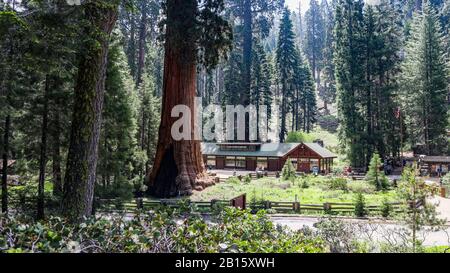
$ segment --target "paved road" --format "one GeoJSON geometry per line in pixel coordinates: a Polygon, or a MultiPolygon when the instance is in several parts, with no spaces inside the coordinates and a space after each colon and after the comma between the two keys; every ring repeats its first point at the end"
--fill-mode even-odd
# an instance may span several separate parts
{"type": "MultiPolygon", "coordinates": [[[[346,223],[354,225],[359,234],[355,234],[355,236],[364,239],[381,242],[387,240],[387,234],[394,234],[403,227],[402,226],[393,222],[380,220],[365,220],[345,219],[342,220],[346,223]]],[[[272,216],[271,218],[274,223],[287,227],[293,230],[298,230],[306,226],[314,229],[314,224],[320,221],[320,218],[310,217],[272,216]]],[[[450,225],[446,225],[444,230],[433,232],[429,231],[425,232],[419,232],[419,238],[423,238],[425,246],[437,246],[450,245],[450,241],[449,237],[450,231],[450,225]]]]}

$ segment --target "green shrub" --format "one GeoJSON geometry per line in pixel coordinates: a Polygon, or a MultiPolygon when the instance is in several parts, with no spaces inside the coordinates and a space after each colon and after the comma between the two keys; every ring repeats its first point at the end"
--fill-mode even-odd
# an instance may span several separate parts
{"type": "Polygon", "coordinates": [[[300,188],[304,189],[309,188],[309,186],[308,179],[306,178],[302,178],[300,181],[300,188]]]}
{"type": "Polygon", "coordinates": [[[247,184],[251,183],[251,179],[252,180],[250,175],[246,175],[248,176],[245,176],[244,181],[245,184],[247,184]]]}
{"type": "Polygon", "coordinates": [[[325,252],[325,246],[322,240],[318,237],[300,232],[294,232],[275,226],[263,211],[253,215],[248,212],[230,208],[226,208],[217,215],[206,221],[199,216],[188,213],[183,213],[179,210],[162,207],[158,210],[149,212],[127,219],[120,215],[100,218],[91,218],[79,224],[71,224],[59,217],[51,217],[47,220],[38,222],[25,218],[1,218],[0,231],[0,252],[14,253],[19,252],[49,253],[56,252],[105,253],[208,253],[227,252],[250,253],[300,253],[325,252]]]}
{"type": "Polygon", "coordinates": [[[233,177],[229,177],[226,181],[227,183],[236,184],[240,184],[241,181],[235,176],[231,176],[233,177]]]}
{"type": "Polygon", "coordinates": [[[393,210],[393,208],[391,204],[390,204],[388,199],[386,198],[384,198],[381,207],[381,213],[384,218],[388,218],[391,214],[393,210]]]}
{"type": "Polygon", "coordinates": [[[133,191],[136,189],[134,184],[123,177],[119,177],[110,185],[105,186],[101,185],[96,186],[95,193],[96,197],[103,199],[112,199],[129,200],[133,198],[133,191]]]}
{"type": "Polygon", "coordinates": [[[360,192],[366,194],[373,194],[375,191],[375,187],[371,184],[370,184],[365,181],[352,181],[348,183],[348,190],[355,193],[359,193],[360,192]]]}
{"type": "Polygon", "coordinates": [[[292,131],[294,132],[289,132],[286,139],[286,143],[295,143],[308,142],[312,142],[314,139],[314,137],[306,133],[297,131],[292,131]]]}
{"type": "Polygon", "coordinates": [[[442,181],[443,185],[450,185],[450,172],[446,174],[442,179],[442,181]]]}
{"type": "Polygon", "coordinates": [[[383,170],[379,170],[382,164],[381,159],[378,153],[374,153],[372,158],[370,162],[369,169],[367,174],[365,180],[375,186],[377,191],[385,190],[388,189],[389,185],[388,179],[385,175],[383,170]]]}
{"type": "Polygon", "coordinates": [[[358,217],[363,217],[367,216],[368,213],[366,207],[365,199],[363,194],[361,193],[357,193],[355,200],[355,215],[358,217]]]}
{"type": "Polygon", "coordinates": [[[346,178],[333,178],[331,179],[327,179],[326,182],[328,188],[332,190],[339,190],[348,191],[348,182],[346,178]]]}
{"type": "Polygon", "coordinates": [[[282,179],[286,181],[293,181],[296,177],[296,171],[294,166],[293,165],[291,160],[289,159],[288,159],[285,164],[282,170],[282,179]]]}

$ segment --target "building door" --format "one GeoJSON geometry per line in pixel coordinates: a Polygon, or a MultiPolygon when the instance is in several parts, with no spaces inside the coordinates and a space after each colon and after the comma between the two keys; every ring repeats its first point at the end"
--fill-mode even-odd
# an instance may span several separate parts
{"type": "Polygon", "coordinates": [[[309,159],[301,158],[300,158],[297,165],[298,167],[298,171],[300,172],[309,173],[311,169],[311,165],[309,159]]]}

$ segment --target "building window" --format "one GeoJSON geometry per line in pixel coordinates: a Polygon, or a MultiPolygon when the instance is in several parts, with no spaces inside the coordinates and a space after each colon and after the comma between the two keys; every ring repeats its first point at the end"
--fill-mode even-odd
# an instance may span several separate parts
{"type": "Polygon", "coordinates": [[[225,167],[231,168],[235,168],[235,157],[226,157],[225,162],[225,167]]]}
{"type": "Polygon", "coordinates": [[[216,159],[215,156],[208,156],[207,159],[207,165],[211,167],[215,167],[216,163],[216,159]]]}
{"type": "Polygon", "coordinates": [[[292,163],[295,169],[298,169],[298,159],[296,158],[290,158],[290,160],[292,163]]]}
{"type": "Polygon", "coordinates": [[[319,159],[310,159],[310,170],[312,171],[314,167],[320,168],[319,167],[319,159]]]}
{"type": "Polygon", "coordinates": [[[236,160],[236,168],[246,168],[246,158],[244,157],[237,157],[236,160]]]}
{"type": "Polygon", "coordinates": [[[300,163],[310,163],[310,159],[308,158],[301,158],[297,161],[300,163]]]}
{"type": "Polygon", "coordinates": [[[259,168],[261,170],[267,170],[268,166],[267,158],[257,158],[257,168],[259,168]]]}

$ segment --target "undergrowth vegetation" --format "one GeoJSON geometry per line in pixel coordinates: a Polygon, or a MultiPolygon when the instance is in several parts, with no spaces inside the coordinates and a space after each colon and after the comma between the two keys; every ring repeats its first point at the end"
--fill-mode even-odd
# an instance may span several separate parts
{"type": "Polygon", "coordinates": [[[25,218],[0,218],[0,252],[16,253],[29,252],[45,253],[52,252],[99,253],[114,253],[118,252],[139,253],[151,252],[204,253],[216,252],[237,253],[281,253],[285,252],[298,253],[325,252],[324,242],[317,237],[275,226],[263,211],[253,215],[248,212],[227,208],[219,211],[210,219],[206,220],[199,215],[191,212],[189,206],[173,209],[162,207],[154,211],[138,214],[132,217],[120,215],[97,216],[86,220],[79,224],[72,224],[58,217],[51,217],[47,220],[38,222],[25,218]]]}

